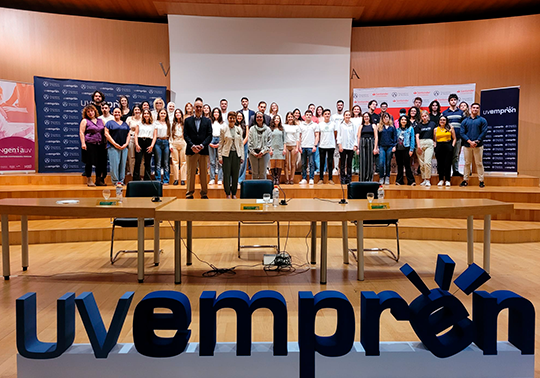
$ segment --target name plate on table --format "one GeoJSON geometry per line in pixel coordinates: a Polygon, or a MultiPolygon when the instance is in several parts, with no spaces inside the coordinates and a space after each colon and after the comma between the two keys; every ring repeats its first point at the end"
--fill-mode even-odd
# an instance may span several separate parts
{"type": "Polygon", "coordinates": [[[263,210],[263,204],[257,203],[251,203],[247,204],[240,204],[241,210],[263,210]]]}
{"type": "Polygon", "coordinates": [[[119,200],[98,200],[97,203],[98,206],[118,206],[120,202],[119,200]]]}
{"type": "Polygon", "coordinates": [[[381,209],[390,209],[390,207],[389,203],[385,202],[379,202],[377,203],[368,203],[368,209],[372,210],[381,209]]]}

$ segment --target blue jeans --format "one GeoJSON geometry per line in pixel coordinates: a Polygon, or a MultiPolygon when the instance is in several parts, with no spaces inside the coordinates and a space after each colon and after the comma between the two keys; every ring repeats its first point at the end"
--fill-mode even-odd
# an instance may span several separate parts
{"type": "Polygon", "coordinates": [[[379,146],[379,177],[381,178],[390,177],[391,163],[392,155],[392,151],[393,147],[392,146],[388,147],[379,146]]]}
{"type": "Polygon", "coordinates": [[[124,184],[126,163],[128,154],[128,149],[119,150],[112,146],[107,149],[108,153],[111,177],[113,184],[115,185],[119,182],[124,184]]]}
{"type": "Polygon", "coordinates": [[[156,168],[155,175],[156,180],[161,182],[161,170],[163,167],[163,183],[169,184],[169,162],[170,152],[169,141],[166,139],[157,139],[154,148],[155,160],[155,164],[156,168]]]}
{"type": "Polygon", "coordinates": [[[314,179],[314,153],[312,152],[312,148],[302,148],[302,177],[303,179],[307,179],[307,174],[308,158],[309,160],[309,175],[310,179],[314,179]]]}
{"type": "MultiPolygon", "coordinates": [[[[218,157],[218,148],[213,148],[209,146],[209,156],[210,176],[209,174],[210,180],[215,180],[216,173],[218,176],[218,181],[223,181],[223,177],[222,166],[219,162],[218,157]]],[[[211,144],[219,144],[219,137],[213,137],[211,144]]]]}
{"type": "Polygon", "coordinates": [[[240,168],[239,178],[238,182],[241,183],[245,180],[247,168],[248,158],[249,154],[248,153],[248,144],[247,142],[244,146],[244,160],[241,165],[240,168]]]}

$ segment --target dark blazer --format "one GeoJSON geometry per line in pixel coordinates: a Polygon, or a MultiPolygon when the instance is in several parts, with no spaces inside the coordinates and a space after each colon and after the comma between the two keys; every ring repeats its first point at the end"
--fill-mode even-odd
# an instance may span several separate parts
{"type": "MultiPolygon", "coordinates": [[[[249,114],[247,119],[244,120],[245,124],[249,126],[251,118],[255,115],[255,111],[248,109],[249,114]]],[[[242,112],[243,115],[243,109],[241,109],[236,112],[242,112]]]]}
{"type": "Polygon", "coordinates": [[[205,147],[198,153],[201,155],[209,155],[208,147],[212,139],[212,123],[210,119],[202,116],[200,125],[198,133],[195,124],[195,117],[190,115],[184,122],[184,138],[186,142],[186,155],[192,155],[196,154],[192,150],[193,145],[202,145],[205,147]]]}
{"type": "MultiPolygon", "coordinates": [[[[272,118],[270,115],[266,114],[264,114],[264,124],[267,124],[265,125],[270,126],[272,118]]],[[[252,116],[250,116],[249,125],[250,127],[256,124],[255,115],[255,114],[252,116]]]]}

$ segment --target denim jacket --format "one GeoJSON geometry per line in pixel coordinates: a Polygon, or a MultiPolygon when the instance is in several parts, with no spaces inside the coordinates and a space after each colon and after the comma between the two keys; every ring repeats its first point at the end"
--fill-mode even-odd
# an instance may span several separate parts
{"type": "Polygon", "coordinates": [[[398,146],[402,140],[402,142],[404,147],[410,149],[410,151],[414,151],[415,145],[415,139],[414,128],[411,126],[406,129],[402,129],[401,127],[397,129],[397,134],[398,146]]]}

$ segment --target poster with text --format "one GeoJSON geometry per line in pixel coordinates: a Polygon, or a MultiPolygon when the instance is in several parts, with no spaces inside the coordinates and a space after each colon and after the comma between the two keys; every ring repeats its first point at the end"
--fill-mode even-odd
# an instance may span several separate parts
{"type": "Polygon", "coordinates": [[[102,82],[34,77],[37,122],[38,144],[38,169],[39,173],[54,172],[82,172],[84,165],[81,161],[81,147],[79,133],[79,126],[82,118],[82,110],[91,100],[92,93],[97,90],[103,93],[106,101],[112,108],[119,105],[119,98],[122,94],[127,97],[131,107],[146,100],[152,103],[157,97],[166,98],[166,86],[148,86],[133,84],[125,84],[102,82]]]}
{"type": "Polygon", "coordinates": [[[518,140],[519,103],[520,87],[508,87],[504,88],[490,89],[481,91],[481,111],[480,115],[484,117],[488,124],[488,132],[484,142],[483,159],[485,171],[498,172],[517,173],[518,140]]]}
{"type": "Polygon", "coordinates": [[[19,171],[35,171],[35,143],[34,120],[34,89],[32,84],[0,80],[0,172],[19,171]]]}

